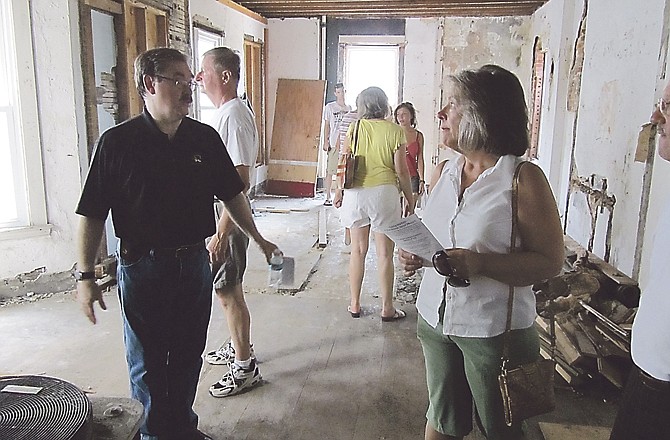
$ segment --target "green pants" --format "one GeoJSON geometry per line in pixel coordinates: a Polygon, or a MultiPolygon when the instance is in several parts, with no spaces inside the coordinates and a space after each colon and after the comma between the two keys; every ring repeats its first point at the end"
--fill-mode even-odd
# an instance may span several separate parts
{"type": "MultiPolygon", "coordinates": [[[[427,384],[429,395],[428,421],[435,430],[443,434],[459,437],[466,436],[472,429],[472,412],[473,402],[488,440],[513,440],[522,438],[520,426],[507,427],[504,420],[502,401],[497,379],[500,370],[503,340],[503,335],[485,338],[461,337],[443,335],[441,322],[436,329],[432,327],[419,315],[417,333],[423,349],[425,359],[427,384]]],[[[512,330],[510,338],[510,360],[511,366],[533,361],[539,356],[539,338],[536,329],[532,326],[526,329],[512,330]]]]}

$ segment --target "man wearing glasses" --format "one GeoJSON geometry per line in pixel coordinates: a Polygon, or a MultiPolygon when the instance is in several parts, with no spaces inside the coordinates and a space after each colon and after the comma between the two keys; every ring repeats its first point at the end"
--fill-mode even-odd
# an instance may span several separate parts
{"type": "Polygon", "coordinates": [[[197,429],[198,417],[192,408],[196,392],[210,316],[212,281],[209,256],[203,240],[215,233],[213,198],[222,200],[231,216],[261,247],[268,260],[276,246],[264,239],[256,229],[243,191],[244,187],[216,131],[210,127],[187,117],[195,84],[185,56],[175,49],[159,48],[144,52],[135,60],[135,78],[137,89],[144,101],[144,113],[107,130],[98,140],[76,212],[81,216],[78,237],[77,292],[83,311],[91,322],[95,324],[94,302],[106,309],[100,289],[95,283],[94,264],[107,216],[111,210],[116,235],[120,238],[118,253],[118,292],[122,310],[124,337],[132,397],[144,404],[144,416],[140,430],[141,440],[200,440],[210,438],[197,429]]]}
{"type": "MultiPolygon", "coordinates": [[[[653,440],[667,438],[670,432],[670,321],[667,316],[670,311],[670,296],[668,289],[670,278],[665,262],[670,243],[670,203],[667,203],[661,215],[653,242],[650,276],[648,284],[641,296],[639,308],[632,328],[631,354],[634,362],[611,435],[610,440],[653,440]]],[[[651,123],[656,126],[658,137],[658,154],[663,159],[670,162],[670,83],[667,84],[651,118],[651,123]]]]}

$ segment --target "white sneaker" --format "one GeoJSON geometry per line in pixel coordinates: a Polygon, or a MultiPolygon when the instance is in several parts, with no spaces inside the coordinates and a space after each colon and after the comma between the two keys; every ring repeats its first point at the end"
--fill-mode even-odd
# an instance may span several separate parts
{"type": "Polygon", "coordinates": [[[258,368],[256,360],[252,359],[249,368],[245,369],[239,366],[234,362],[230,364],[230,370],[216,383],[212,385],[209,389],[210,394],[214,397],[226,397],[238,394],[244,390],[249,389],[261,382],[262,378],[258,368]]]}
{"type": "MultiPolygon", "coordinates": [[[[220,347],[216,350],[208,352],[204,357],[205,361],[213,365],[228,365],[234,362],[235,358],[235,351],[232,344],[232,341],[229,339],[220,347]]],[[[255,355],[252,343],[250,346],[250,357],[255,360],[255,355]]]]}

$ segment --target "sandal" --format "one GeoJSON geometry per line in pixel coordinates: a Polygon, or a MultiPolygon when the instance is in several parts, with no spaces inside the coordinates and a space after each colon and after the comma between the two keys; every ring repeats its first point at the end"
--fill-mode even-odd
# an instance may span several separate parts
{"type": "Polygon", "coordinates": [[[352,318],[360,318],[361,314],[360,310],[357,312],[352,311],[351,306],[348,306],[347,309],[349,313],[350,313],[352,318]]]}
{"type": "Polygon", "coordinates": [[[388,322],[400,320],[406,318],[406,314],[403,310],[395,308],[395,312],[392,316],[384,317],[386,316],[381,316],[382,322],[388,322]]]}

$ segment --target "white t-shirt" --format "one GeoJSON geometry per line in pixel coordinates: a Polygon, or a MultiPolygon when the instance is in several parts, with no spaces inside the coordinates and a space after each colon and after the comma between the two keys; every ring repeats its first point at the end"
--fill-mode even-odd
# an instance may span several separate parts
{"type": "Polygon", "coordinates": [[[237,97],[220,106],[215,112],[213,118],[209,123],[220,135],[231,159],[235,166],[243,165],[248,166],[253,170],[255,165],[259,147],[258,135],[253,114],[243,100],[237,97]]]}
{"type": "Polygon", "coordinates": [[[670,242],[670,199],[669,199],[659,221],[653,243],[651,258],[649,283],[641,295],[639,308],[634,322],[632,332],[631,353],[634,363],[651,376],[662,381],[670,381],[670,320],[668,316],[670,312],[670,274],[668,270],[670,242]]]}
{"type": "Polygon", "coordinates": [[[331,147],[335,147],[339,133],[339,125],[345,113],[351,111],[351,107],[348,105],[341,106],[335,101],[326,104],[324,108],[323,119],[329,123],[330,132],[329,137],[329,144],[331,147]]]}
{"type": "MultiPolygon", "coordinates": [[[[465,190],[460,204],[458,199],[464,158],[460,157],[447,163],[438,182],[432,190],[425,206],[422,220],[445,249],[459,247],[482,253],[509,253],[512,218],[511,190],[514,171],[521,159],[511,155],[499,157],[495,166],[486,170],[465,190]]],[[[505,331],[509,288],[507,284],[482,276],[470,278],[471,286],[461,288],[447,286],[442,334],[466,337],[494,337],[505,331]]],[[[442,290],[445,278],[437,273],[433,267],[426,267],[415,306],[423,319],[433,327],[437,327],[440,318],[438,313],[443,297],[442,290]]],[[[536,315],[535,299],[531,286],[515,287],[511,329],[524,329],[532,326],[536,315]]]]}

